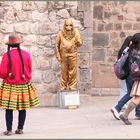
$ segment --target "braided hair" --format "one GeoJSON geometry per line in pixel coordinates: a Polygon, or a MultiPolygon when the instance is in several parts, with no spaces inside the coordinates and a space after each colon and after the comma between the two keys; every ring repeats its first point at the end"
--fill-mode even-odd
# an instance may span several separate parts
{"type": "Polygon", "coordinates": [[[24,69],[24,64],[23,57],[21,51],[20,45],[18,44],[8,44],[7,53],[8,54],[9,66],[10,71],[9,76],[11,79],[14,79],[14,76],[12,72],[12,62],[10,52],[10,48],[12,47],[13,48],[17,48],[18,50],[18,51],[22,65],[22,79],[23,81],[25,77],[24,72],[25,74],[24,69]]]}

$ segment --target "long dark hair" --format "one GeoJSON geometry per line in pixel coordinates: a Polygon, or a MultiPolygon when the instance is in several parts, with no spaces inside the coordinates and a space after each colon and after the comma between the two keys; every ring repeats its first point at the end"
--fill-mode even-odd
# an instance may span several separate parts
{"type": "Polygon", "coordinates": [[[10,48],[12,47],[13,48],[17,48],[18,50],[18,51],[22,65],[22,79],[23,81],[25,76],[24,73],[24,62],[23,57],[21,51],[20,44],[8,44],[7,52],[8,56],[9,63],[10,75],[8,75],[12,78],[14,78],[14,76],[12,72],[12,62],[10,52],[10,48]]]}
{"type": "Polygon", "coordinates": [[[128,38],[127,36],[121,47],[118,53],[118,60],[120,58],[125,48],[128,47],[132,38],[132,36],[128,36],[128,38]]]}

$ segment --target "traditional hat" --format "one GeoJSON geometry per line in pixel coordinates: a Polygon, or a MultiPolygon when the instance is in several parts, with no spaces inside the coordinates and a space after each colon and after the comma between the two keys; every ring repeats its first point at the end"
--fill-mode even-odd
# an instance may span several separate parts
{"type": "Polygon", "coordinates": [[[20,37],[14,34],[11,35],[9,35],[9,39],[7,43],[5,44],[7,45],[18,44],[22,43],[20,38],[18,38],[20,37]]]}

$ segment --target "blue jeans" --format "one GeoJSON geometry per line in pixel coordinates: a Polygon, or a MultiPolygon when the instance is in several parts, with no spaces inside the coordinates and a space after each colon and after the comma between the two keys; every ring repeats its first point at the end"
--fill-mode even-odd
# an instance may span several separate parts
{"type": "MultiPolygon", "coordinates": [[[[115,107],[118,112],[120,112],[122,108],[132,97],[130,95],[132,87],[134,82],[131,77],[130,74],[126,80],[127,92],[127,94],[126,94],[119,100],[117,105],[115,107]]],[[[140,117],[140,104],[136,107],[135,111],[135,115],[140,117]]]]}
{"type": "Polygon", "coordinates": [[[121,80],[121,85],[120,89],[121,88],[120,92],[119,101],[126,93],[127,95],[127,91],[126,80],[121,80]]]}

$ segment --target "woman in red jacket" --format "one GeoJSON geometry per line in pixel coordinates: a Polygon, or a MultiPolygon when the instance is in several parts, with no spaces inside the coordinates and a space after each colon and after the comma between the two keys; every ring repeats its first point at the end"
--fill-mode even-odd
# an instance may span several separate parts
{"type": "Polygon", "coordinates": [[[6,112],[5,116],[6,120],[7,131],[4,132],[5,135],[10,135],[13,133],[12,132],[13,110],[17,110],[19,111],[18,124],[17,130],[14,132],[17,134],[23,134],[23,128],[26,116],[26,109],[28,109],[32,107],[35,107],[39,105],[39,102],[37,94],[35,89],[30,81],[31,79],[32,66],[32,62],[29,53],[21,49],[20,50],[20,45],[21,41],[17,35],[9,35],[9,41],[5,44],[8,45],[7,52],[3,54],[3,55],[0,67],[0,76],[3,80],[3,82],[0,88],[0,107],[5,108],[6,112]]]}

